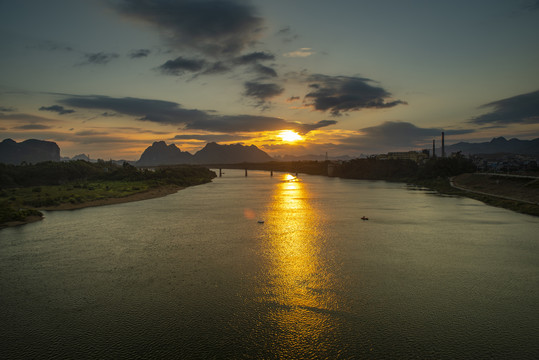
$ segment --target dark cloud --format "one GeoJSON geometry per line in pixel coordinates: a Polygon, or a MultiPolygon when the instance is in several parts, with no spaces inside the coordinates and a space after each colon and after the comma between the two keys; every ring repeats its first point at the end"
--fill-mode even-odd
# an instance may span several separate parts
{"type": "Polygon", "coordinates": [[[56,112],[61,115],[73,113],[76,111],[72,109],[66,109],[62,106],[57,105],[53,105],[47,107],[43,106],[38,109],[41,111],[45,111],[56,112]]]}
{"type": "Polygon", "coordinates": [[[277,77],[277,72],[272,68],[258,63],[262,61],[275,60],[274,55],[264,52],[254,52],[248,54],[215,62],[208,61],[204,59],[196,58],[189,58],[179,57],[173,60],[169,60],[158,68],[162,73],[170,75],[181,75],[187,71],[194,73],[197,75],[220,74],[230,72],[240,66],[250,66],[252,72],[256,73],[261,78],[277,77]]]}
{"type": "Polygon", "coordinates": [[[41,130],[50,129],[51,127],[47,125],[37,124],[26,124],[28,125],[23,125],[15,127],[12,129],[21,130],[41,130]]]}
{"type": "Polygon", "coordinates": [[[254,72],[260,76],[262,78],[267,78],[278,77],[277,73],[273,68],[259,64],[255,64],[252,68],[254,72]]]}
{"type": "Polygon", "coordinates": [[[257,100],[261,103],[263,103],[274,97],[279,95],[284,92],[284,89],[277,84],[271,83],[247,82],[244,83],[245,89],[244,95],[253,98],[257,100]]]}
{"type": "Polygon", "coordinates": [[[228,65],[222,61],[218,61],[218,62],[213,63],[206,67],[206,68],[201,74],[207,75],[216,74],[221,74],[226,73],[232,70],[232,68],[228,65]]]}
{"type": "Polygon", "coordinates": [[[316,74],[308,76],[307,81],[312,91],[307,94],[306,98],[312,99],[313,102],[309,104],[316,110],[323,111],[330,111],[332,115],[337,116],[344,112],[355,111],[367,108],[387,108],[395,106],[399,104],[406,104],[406,102],[400,100],[386,101],[390,98],[391,94],[381,87],[371,85],[372,80],[365,78],[342,76],[331,76],[316,74]]]}
{"type": "Polygon", "coordinates": [[[281,38],[283,42],[287,43],[292,42],[292,41],[297,39],[298,37],[298,35],[293,33],[290,27],[290,25],[279,30],[276,34],[277,36],[281,38]]]}
{"type": "Polygon", "coordinates": [[[431,144],[432,138],[440,136],[443,130],[446,136],[467,134],[475,131],[469,129],[457,130],[446,130],[439,128],[420,128],[409,122],[395,122],[389,121],[377,126],[363,128],[359,130],[361,134],[340,140],[343,144],[354,147],[358,150],[370,150],[386,152],[397,149],[412,149],[424,146],[428,147],[431,144]]]}
{"type": "Polygon", "coordinates": [[[202,59],[189,59],[182,57],[177,58],[166,62],[158,68],[162,73],[170,75],[174,75],[178,76],[181,75],[187,71],[192,72],[197,72],[202,70],[206,64],[206,61],[202,59]]]}
{"type": "Polygon", "coordinates": [[[493,111],[476,117],[468,122],[481,125],[495,124],[502,125],[506,125],[518,123],[533,124],[539,123],[539,90],[529,93],[523,94],[482,105],[481,108],[492,108],[493,111]]]}
{"type": "Polygon", "coordinates": [[[298,96],[292,96],[293,97],[289,97],[287,100],[287,102],[291,102],[295,101],[300,100],[300,97],[298,96]]]}
{"type": "Polygon", "coordinates": [[[4,114],[0,113],[0,120],[17,121],[23,121],[31,123],[43,123],[41,122],[50,123],[57,122],[60,120],[51,119],[39,116],[29,114],[19,113],[12,113],[4,114]]]}
{"type": "Polygon", "coordinates": [[[305,134],[313,130],[328,126],[333,125],[337,123],[337,121],[333,120],[322,120],[314,124],[303,124],[299,125],[296,129],[300,134],[305,134]]]}
{"type": "Polygon", "coordinates": [[[157,28],[171,43],[174,47],[182,49],[187,47],[211,56],[233,55],[239,53],[248,46],[252,44],[259,38],[263,24],[262,18],[256,16],[254,9],[243,1],[227,0],[220,1],[216,0],[203,1],[197,0],[119,0],[113,3],[114,8],[122,14],[127,17],[143,21],[157,28]]]}
{"type": "Polygon", "coordinates": [[[96,53],[88,53],[84,55],[87,61],[83,62],[78,65],[97,64],[104,65],[108,63],[114,59],[119,57],[119,55],[115,53],[109,53],[100,52],[96,53]]]}
{"type": "Polygon", "coordinates": [[[237,57],[233,60],[234,63],[242,65],[252,64],[256,64],[260,61],[264,61],[275,60],[275,56],[272,54],[264,52],[254,52],[247,54],[237,57]]]}
{"type": "Polygon", "coordinates": [[[82,130],[84,131],[75,132],[74,135],[79,136],[97,136],[108,135],[108,133],[107,132],[91,130],[82,130]]]}
{"type": "Polygon", "coordinates": [[[64,105],[83,109],[109,110],[121,114],[132,116],[142,121],[150,121],[156,123],[182,126],[186,129],[211,131],[224,133],[272,131],[290,129],[305,133],[318,128],[331,125],[336,122],[329,120],[324,120],[314,124],[303,124],[287,121],[278,117],[243,115],[218,115],[213,112],[182,108],[180,104],[168,101],[131,98],[115,98],[104,96],[72,96],[58,101],[64,105]]]}
{"type": "Polygon", "coordinates": [[[214,135],[216,134],[184,134],[182,135],[177,135],[170,140],[195,140],[209,142],[223,142],[238,141],[247,140],[252,137],[238,135],[220,134],[214,135]]]}
{"type": "Polygon", "coordinates": [[[11,107],[0,106],[0,112],[10,112],[15,111],[15,109],[11,107]]]}
{"type": "Polygon", "coordinates": [[[44,51],[63,51],[70,52],[75,50],[71,47],[71,46],[57,42],[48,40],[41,40],[43,41],[39,41],[33,46],[29,47],[44,51]]]}
{"type": "Polygon", "coordinates": [[[129,53],[129,57],[132,59],[147,57],[151,52],[149,49],[136,49],[138,50],[133,50],[129,53]]]}
{"type": "Polygon", "coordinates": [[[179,104],[173,102],[158,100],[144,99],[128,97],[122,98],[114,98],[106,96],[99,96],[74,96],[58,101],[67,106],[90,109],[109,110],[119,113],[136,117],[140,120],[168,124],[183,124],[204,119],[208,116],[204,111],[183,109],[179,104]]]}

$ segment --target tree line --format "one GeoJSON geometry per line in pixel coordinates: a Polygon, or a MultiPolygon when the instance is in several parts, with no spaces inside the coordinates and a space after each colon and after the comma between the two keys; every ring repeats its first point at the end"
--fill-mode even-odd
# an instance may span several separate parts
{"type": "Polygon", "coordinates": [[[95,163],[82,160],[64,162],[56,162],[50,161],[33,164],[13,165],[0,163],[0,188],[8,188],[47,185],[61,185],[67,183],[93,181],[133,181],[152,180],[158,183],[173,184],[183,186],[195,185],[210,181],[216,174],[204,167],[189,165],[159,167],[152,169],[138,169],[126,162],[121,165],[101,160],[95,163]]]}

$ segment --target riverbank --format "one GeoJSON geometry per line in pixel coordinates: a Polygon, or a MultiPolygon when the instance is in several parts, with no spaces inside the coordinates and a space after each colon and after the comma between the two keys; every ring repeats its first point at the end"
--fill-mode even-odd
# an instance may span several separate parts
{"type": "Polygon", "coordinates": [[[100,206],[124,203],[144,200],[161,197],[175,193],[185,188],[185,187],[174,185],[164,185],[158,187],[135,193],[122,197],[112,197],[89,201],[82,203],[65,203],[54,206],[48,206],[37,208],[40,210],[53,211],[70,210],[74,210],[83,208],[100,206]]]}
{"type": "Polygon", "coordinates": [[[415,181],[416,184],[430,188],[444,194],[463,196],[478,200],[489,205],[499,207],[534,216],[539,216],[539,180],[533,178],[505,176],[502,174],[489,174],[467,173],[448,178],[442,178],[423,181],[415,181]]]}
{"type": "Polygon", "coordinates": [[[39,163],[31,165],[10,165],[0,164],[0,227],[18,225],[39,220],[42,216],[41,210],[69,210],[143,200],[168,195],[186,187],[207,183],[215,177],[215,173],[204,167],[187,165],[165,166],[152,169],[138,169],[128,164],[121,166],[108,162],[91,163],[83,161],[59,162],[51,162],[39,163]]]}
{"type": "Polygon", "coordinates": [[[125,196],[104,198],[77,203],[66,202],[57,205],[37,207],[31,208],[33,215],[27,216],[23,219],[8,221],[0,223],[0,228],[18,226],[39,221],[43,219],[43,214],[38,210],[55,211],[60,211],[73,210],[91,207],[110,205],[145,200],[162,197],[175,193],[187,187],[168,184],[132,193],[125,196]]]}

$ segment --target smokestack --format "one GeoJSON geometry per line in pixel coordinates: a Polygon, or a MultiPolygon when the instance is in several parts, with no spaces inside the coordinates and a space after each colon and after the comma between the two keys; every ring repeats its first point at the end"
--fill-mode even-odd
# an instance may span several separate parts
{"type": "Polygon", "coordinates": [[[442,132],[442,157],[445,157],[445,147],[444,136],[444,132],[442,132]]]}
{"type": "Polygon", "coordinates": [[[432,142],[432,156],[433,158],[436,157],[435,144],[435,139],[433,139],[432,142]]]}

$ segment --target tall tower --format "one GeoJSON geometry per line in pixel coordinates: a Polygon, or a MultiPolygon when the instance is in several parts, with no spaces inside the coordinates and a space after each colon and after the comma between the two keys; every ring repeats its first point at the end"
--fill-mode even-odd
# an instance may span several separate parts
{"type": "Polygon", "coordinates": [[[442,145],[442,157],[445,157],[445,145],[444,136],[444,132],[442,132],[442,139],[441,137],[442,145]]]}
{"type": "Polygon", "coordinates": [[[433,139],[432,142],[432,156],[433,158],[436,157],[435,144],[435,139],[433,139]]]}

